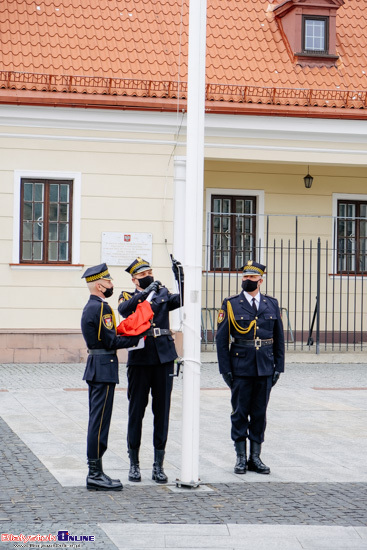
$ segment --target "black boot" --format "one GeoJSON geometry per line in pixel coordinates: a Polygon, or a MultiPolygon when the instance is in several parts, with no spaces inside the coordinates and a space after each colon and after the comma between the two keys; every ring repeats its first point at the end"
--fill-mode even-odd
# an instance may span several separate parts
{"type": "Polygon", "coordinates": [[[270,468],[263,463],[260,458],[261,448],[261,444],[258,443],[251,440],[250,445],[250,457],[248,463],[248,470],[253,471],[260,474],[270,474],[270,468]]]}
{"type": "Polygon", "coordinates": [[[88,459],[89,471],[86,480],[87,490],[106,491],[120,491],[124,488],[119,480],[113,480],[103,472],[102,463],[102,459],[88,459]]]}
{"type": "Polygon", "coordinates": [[[234,473],[239,474],[246,474],[247,457],[246,456],[246,441],[238,441],[240,442],[235,442],[235,446],[237,457],[236,464],[234,468],[234,473]]]}
{"type": "Polygon", "coordinates": [[[128,477],[129,481],[136,482],[140,482],[141,480],[141,476],[139,464],[139,449],[129,449],[128,452],[130,460],[130,467],[128,477]]]}
{"type": "Polygon", "coordinates": [[[163,469],[163,463],[165,454],[165,450],[160,450],[154,449],[154,461],[152,473],[152,480],[156,481],[158,483],[167,483],[168,479],[163,469]]]}

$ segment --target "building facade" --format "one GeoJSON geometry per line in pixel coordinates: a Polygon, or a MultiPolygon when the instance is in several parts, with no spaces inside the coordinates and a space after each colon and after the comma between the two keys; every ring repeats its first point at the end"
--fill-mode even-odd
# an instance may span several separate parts
{"type": "MultiPolygon", "coordinates": [[[[187,44],[188,4],[172,0],[161,2],[107,3],[88,2],[89,10],[75,10],[71,20],[68,3],[8,5],[1,10],[2,39],[0,80],[1,236],[1,293],[0,362],[83,361],[86,353],[80,332],[80,314],[88,295],[81,276],[86,267],[103,261],[103,234],[110,233],[152,235],[152,260],[156,276],[173,289],[169,255],[181,251],[182,198],[185,186],[187,44]],[[16,25],[27,15],[28,25],[16,25]]],[[[307,267],[316,265],[316,241],[321,239],[320,296],[321,323],[325,341],[336,331],[342,344],[353,326],[353,344],[363,345],[366,321],[363,303],[367,257],[367,113],[365,27],[366,2],[291,0],[281,3],[258,0],[251,2],[209,3],[208,16],[203,233],[203,335],[213,337],[216,311],[223,297],[237,291],[240,266],[253,255],[268,264],[267,291],[281,299],[290,342],[305,342],[314,311],[317,275],[307,267]],[[313,179],[311,187],[306,188],[304,177],[309,174],[313,179]]],[[[110,266],[116,289],[130,290],[132,284],[124,270],[127,264],[110,266]]]]}

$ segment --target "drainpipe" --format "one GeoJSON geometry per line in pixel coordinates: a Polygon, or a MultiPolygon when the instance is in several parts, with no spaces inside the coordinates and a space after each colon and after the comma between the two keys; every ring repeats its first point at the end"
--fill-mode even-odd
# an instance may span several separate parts
{"type": "MultiPolygon", "coordinates": [[[[185,234],[185,194],[186,172],[186,157],[182,156],[176,156],[174,159],[174,203],[173,246],[173,254],[174,258],[180,261],[184,266],[184,252],[185,242],[184,238],[185,234]]],[[[182,318],[183,314],[182,309],[171,311],[170,318],[170,324],[172,329],[176,331],[182,330],[182,318]]],[[[178,286],[172,272],[172,288],[178,291],[178,286]]]]}

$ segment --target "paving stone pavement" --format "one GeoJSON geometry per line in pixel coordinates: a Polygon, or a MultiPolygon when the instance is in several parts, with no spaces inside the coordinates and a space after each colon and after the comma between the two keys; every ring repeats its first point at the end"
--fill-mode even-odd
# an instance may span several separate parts
{"type": "MultiPolygon", "coordinates": [[[[87,395],[82,381],[83,365],[0,365],[0,534],[55,534],[62,529],[76,535],[93,535],[94,542],[27,543],[22,547],[72,547],[100,549],[178,548],[287,549],[367,549],[367,479],[366,470],[367,434],[367,392],[366,369],[364,364],[289,365],[271,399],[269,414],[269,442],[265,461],[271,463],[272,473],[269,477],[249,473],[241,477],[233,474],[234,453],[229,438],[229,394],[214,364],[203,364],[201,379],[201,467],[203,484],[198,490],[176,489],[174,479],[179,476],[180,438],[180,406],[181,378],[175,379],[166,470],[170,479],[168,486],[158,486],[150,480],[151,448],[151,413],[147,410],[143,438],[146,446],[142,449],[143,484],[127,483],[128,464],[124,447],[126,434],[126,378],[124,365],[120,367],[121,392],[117,392],[109,448],[106,454],[105,470],[124,481],[124,490],[120,493],[94,493],[85,490],[85,439],[87,416],[87,395]]],[[[0,548],[20,547],[17,542],[1,541],[0,548]]]]}

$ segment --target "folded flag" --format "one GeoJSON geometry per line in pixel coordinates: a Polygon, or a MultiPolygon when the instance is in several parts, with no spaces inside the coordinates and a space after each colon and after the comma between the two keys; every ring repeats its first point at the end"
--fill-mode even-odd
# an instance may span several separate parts
{"type": "Polygon", "coordinates": [[[151,328],[151,322],[150,322],[154,315],[153,311],[149,302],[145,301],[138,304],[135,312],[130,315],[119,324],[116,329],[118,335],[131,336],[139,335],[144,332],[151,328]]]}

